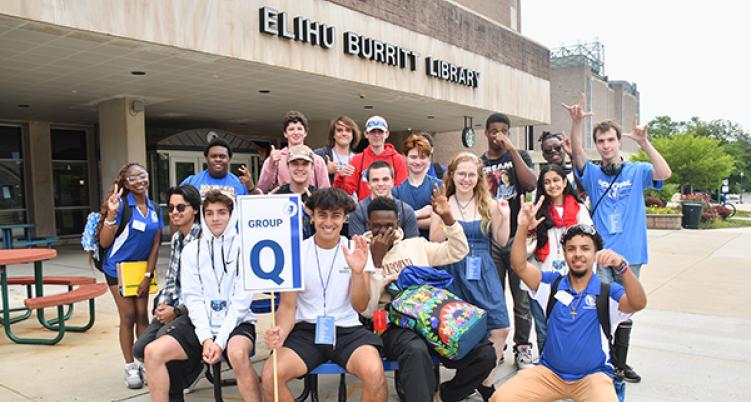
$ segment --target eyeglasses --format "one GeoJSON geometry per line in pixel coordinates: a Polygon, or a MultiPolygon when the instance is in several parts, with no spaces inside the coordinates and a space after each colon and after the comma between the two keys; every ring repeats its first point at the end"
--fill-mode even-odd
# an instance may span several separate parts
{"type": "Polygon", "coordinates": [[[560,153],[562,149],[562,146],[560,145],[555,145],[550,148],[544,149],[542,151],[544,155],[550,155],[554,153],[552,152],[556,152],[560,153]]]}
{"type": "Polygon", "coordinates": [[[143,173],[141,174],[132,176],[128,176],[127,175],[126,180],[129,184],[133,184],[141,181],[150,179],[148,173],[143,173]]]}
{"type": "Polygon", "coordinates": [[[169,213],[172,213],[175,209],[180,213],[184,212],[185,210],[189,205],[188,204],[184,204],[180,203],[182,204],[175,204],[177,205],[169,204],[167,207],[169,213]]]}
{"type": "Polygon", "coordinates": [[[476,179],[478,176],[479,175],[475,172],[456,172],[455,175],[461,179],[476,179]]]}

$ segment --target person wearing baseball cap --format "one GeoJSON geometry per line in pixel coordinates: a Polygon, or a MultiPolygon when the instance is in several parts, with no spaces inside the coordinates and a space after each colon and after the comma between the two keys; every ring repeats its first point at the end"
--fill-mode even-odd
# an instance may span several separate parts
{"type": "Polygon", "coordinates": [[[369,144],[362,152],[353,156],[350,161],[350,165],[354,167],[354,173],[346,176],[338,173],[334,180],[333,187],[342,189],[350,195],[356,194],[356,200],[362,200],[370,195],[366,174],[369,166],[376,160],[383,160],[394,168],[394,185],[400,185],[407,177],[407,169],[406,162],[403,156],[399,154],[392,144],[386,143],[389,135],[388,124],[382,116],[372,116],[367,120],[364,132],[369,144]]]}
{"type": "MultiPolygon", "coordinates": [[[[316,191],[316,187],[309,184],[310,177],[313,175],[313,167],[315,155],[309,147],[304,145],[297,145],[289,148],[287,160],[287,166],[290,177],[290,182],[277,187],[270,192],[270,194],[300,194],[303,205],[312,193],[316,191]]],[[[303,216],[303,238],[305,239],[314,234],[314,230],[310,221],[310,217],[306,212],[303,216]]]]}

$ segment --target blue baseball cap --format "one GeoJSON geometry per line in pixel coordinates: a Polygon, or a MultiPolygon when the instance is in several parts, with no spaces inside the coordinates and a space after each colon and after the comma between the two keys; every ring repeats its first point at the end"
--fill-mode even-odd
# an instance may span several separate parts
{"type": "Polygon", "coordinates": [[[385,132],[388,131],[388,126],[386,121],[383,117],[379,116],[371,116],[367,121],[365,127],[365,132],[369,132],[375,129],[379,129],[385,132]]]}

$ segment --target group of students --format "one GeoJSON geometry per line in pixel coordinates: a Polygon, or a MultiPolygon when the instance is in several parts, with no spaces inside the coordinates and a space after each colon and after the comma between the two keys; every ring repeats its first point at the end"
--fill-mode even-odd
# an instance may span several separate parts
{"type": "Polygon", "coordinates": [[[162,221],[147,194],[149,176],[141,164],[127,164],[120,170],[102,206],[99,242],[105,250],[104,270],[120,313],[120,343],[126,363],[126,385],[138,389],[147,380],[154,401],[179,400],[201,374],[202,362],[214,364],[224,356],[237,375],[239,392],[245,401],[274,400],[273,372],[269,358],[259,378],[249,361],[256,343],[255,317],[250,307],[254,295],[242,289],[234,197],[247,194],[301,194],[305,209],[302,252],[306,290],[282,294],[274,328],[265,332],[264,343],[277,354],[280,401],[293,400],[287,383],[331,359],[362,380],[364,401],[384,401],[388,398],[381,358],[399,361],[398,394],[405,401],[460,401],[477,391],[484,400],[616,400],[611,377],[626,369],[625,357],[617,365],[606,346],[611,334],[603,333],[594,304],[602,281],[612,282],[609,286],[611,331],[647,303],[638,278],[640,264],[646,263],[646,230],[642,191],[669,177],[670,171],[639,126],[627,134],[643,147],[655,165],[623,162],[620,156],[621,133],[617,125],[607,121],[596,126],[592,136],[603,161],[599,167],[587,161],[582,148],[581,120],[587,116],[582,103],[568,107],[573,122],[571,139],[546,133],[541,140],[547,166],[536,176],[528,153],[515,148],[509,139],[510,118],[494,113],[486,120],[487,151],[480,157],[468,152],[457,153],[445,168],[432,162],[431,137],[415,134],[405,138],[402,156],[387,140],[389,133],[386,120],[376,115],[367,121],[364,132],[369,144],[361,153],[353,153],[361,133],[353,120],[343,115],[332,123],[327,146],[313,151],[303,143],[309,130],[305,115],[292,111],[285,115],[282,132],[289,145],[269,152],[256,185],[244,166],[237,176],[228,170],[232,148],[218,137],[205,148],[207,169],[168,191],[168,207],[173,233],[167,279],[154,300],[153,320],[148,324],[148,283],[154,271],[162,221]],[[385,288],[410,266],[431,266],[452,274],[451,293],[487,312],[488,336],[460,360],[440,359],[442,364],[457,371],[453,379],[437,385],[430,348],[416,332],[393,325],[374,333],[372,315],[392,300],[385,288]],[[523,370],[495,391],[494,370],[502,361],[510,325],[504,291],[507,282],[511,289],[515,317],[514,352],[516,364],[523,370]],[[147,273],[136,297],[124,299],[117,290],[116,266],[117,262],[148,260],[147,273]],[[529,339],[533,316],[540,355],[536,365],[529,339]],[[127,230],[115,236],[125,207],[133,209],[127,230]],[[525,194],[535,191],[535,201],[524,203],[525,194]],[[573,167],[565,163],[565,154],[571,155],[573,167]]]}

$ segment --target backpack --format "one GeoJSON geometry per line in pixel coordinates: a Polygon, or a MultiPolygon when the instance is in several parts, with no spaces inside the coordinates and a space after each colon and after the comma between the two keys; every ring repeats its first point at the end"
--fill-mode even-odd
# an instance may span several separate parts
{"type": "MultiPolygon", "coordinates": [[[[87,218],[81,241],[84,251],[93,252],[92,257],[94,265],[98,270],[103,272],[103,266],[106,250],[99,245],[99,240],[96,231],[99,222],[102,218],[100,212],[91,212],[87,218]]],[[[121,219],[115,234],[114,239],[119,237],[127,226],[132,216],[132,209],[126,204],[121,204],[124,205],[122,212],[121,219]]],[[[121,203],[126,202],[122,198],[121,203]]]]}
{"type": "MultiPolygon", "coordinates": [[[[608,342],[610,359],[615,369],[618,369],[619,365],[615,357],[613,337],[611,333],[611,328],[609,316],[609,300],[610,284],[601,281],[600,292],[596,299],[595,303],[599,322],[602,329],[606,336],[608,342]]],[[[564,276],[558,276],[551,285],[551,291],[546,308],[546,322],[548,321],[554,306],[557,301],[553,296],[557,293],[559,284],[564,276]]],[[[617,375],[613,380],[617,395],[620,402],[625,401],[625,382],[617,375]]]]}
{"type": "Polygon", "coordinates": [[[428,285],[413,285],[403,290],[394,298],[389,306],[389,320],[399,327],[412,330],[425,339],[429,346],[441,356],[450,360],[458,360],[464,357],[480,342],[487,336],[487,315],[485,310],[463,301],[447,290],[428,285]]]}

